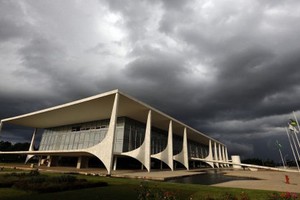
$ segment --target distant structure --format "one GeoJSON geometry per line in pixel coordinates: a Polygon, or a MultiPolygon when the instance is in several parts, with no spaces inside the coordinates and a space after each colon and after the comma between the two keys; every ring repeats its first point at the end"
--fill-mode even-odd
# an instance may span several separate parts
{"type": "Polygon", "coordinates": [[[39,160],[38,165],[46,164],[49,167],[58,165],[60,159],[64,157],[73,157],[77,158],[77,168],[83,168],[88,167],[89,159],[96,157],[102,162],[106,169],[108,174],[117,169],[117,160],[120,158],[133,158],[141,163],[141,166],[146,168],[150,172],[156,162],[163,166],[167,166],[172,170],[181,165],[187,169],[199,167],[201,165],[208,165],[212,167],[228,167],[228,158],[227,147],[220,142],[198,131],[152,107],[132,97],[117,90],[113,90],[105,93],[46,109],[22,115],[1,120],[0,129],[6,124],[11,124],[34,128],[30,147],[28,151],[9,152],[0,152],[0,154],[27,154],[26,162],[34,156],[38,156],[39,160]],[[38,150],[34,150],[35,137],[38,129],[42,129],[42,135],[38,150]]]}

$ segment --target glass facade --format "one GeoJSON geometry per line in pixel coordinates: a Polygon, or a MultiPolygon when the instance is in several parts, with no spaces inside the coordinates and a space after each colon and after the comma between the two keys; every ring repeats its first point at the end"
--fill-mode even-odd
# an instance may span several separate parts
{"type": "MultiPolygon", "coordinates": [[[[107,133],[109,124],[109,120],[103,120],[99,121],[96,121],[79,124],[70,125],[51,128],[45,129],[41,139],[39,150],[67,150],[82,149],[87,148],[99,143],[103,140],[107,133]]],[[[119,118],[117,122],[116,138],[115,143],[116,141],[115,149],[118,150],[121,148],[118,145],[122,142],[122,138],[124,130],[124,118],[119,118]]]]}
{"type": "Polygon", "coordinates": [[[202,159],[208,156],[209,147],[206,145],[202,145],[204,144],[197,143],[193,141],[188,140],[188,151],[189,157],[202,158],[202,159]]]}
{"type": "Polygon", "coordinates": [[[177,155],[178,154],[182,151],[183,143],[183,138],[173,134],[173,155],[177,155]]]}
{"type": "Polygon", "coordinates": [[[163,131],[163,130],[152,127],[151,134],[151,154],[155,154],[160,152],[164,150],[165,149],[167,145],[168,133],[167,131],[163,131]]]}
{"type": "Polygon", "coordinates": [[[145,124],[129,118],[125,118],[125,128],[123,144],[123,152],[127,152],[135,149],[139,147],[143,143],[145,135],[146,125],[147,124],[145,124]]]}
{"type": "MultiPolygon", "coordinates": [[[[41,140],[39,150],[71,150],[89,148],[101,142],[107,134],[109,123],[109,119],[102,120],[83,123],[50,128],[44,130],[41,140]]],[[[117,121],[116,133],[115,138],[114,153],[119,153],[131,151],[140,147],[144,140],[145,136],[146,124],[137,121],[126,117],[119,117],[117,121]]],[[[161,152],[167,147],[168,131],[162,130],[152,126],[151,131],[151,154],[155,154],[161,152]]],[[[205,158],[208,154],[208,146],[191,141],[188,141],[188,151],[190,157],[205,158]]],[[[173,154],[175,155],[181,152],[183,138],[173,134],[173,154]]]]}

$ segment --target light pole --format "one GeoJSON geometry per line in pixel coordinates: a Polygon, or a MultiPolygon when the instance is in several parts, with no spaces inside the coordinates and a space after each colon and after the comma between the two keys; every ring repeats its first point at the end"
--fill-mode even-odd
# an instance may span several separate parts
{"type": "Polygon", "coordinates": [[[281,145],[278,141],[277,139],[276,144],[279,151],[280,155],[283,165],[284,168],[286,168],[284,160],[282,154],[281,150],[282,146],[281,145]]]}
{"type": "Polygon", "coordinates": [[[286,158],[288,155],[287,153],[284,157],[285,166],[288,167],[287,160],[286,162],[286,158]]]}
{"type": "Polygon", "coordinates": [[[296,156],[293,146],[291,142],[290,136],[287,127],[286,129],[285,127],[288,138],[291,148],[293,155],[294,156],[298,171],[300,171],[298,162],[296,156]]]}

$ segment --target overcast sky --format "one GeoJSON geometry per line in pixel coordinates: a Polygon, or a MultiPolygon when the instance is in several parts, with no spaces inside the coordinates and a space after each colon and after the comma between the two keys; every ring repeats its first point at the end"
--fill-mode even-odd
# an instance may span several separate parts
{"type": "MultiPolygon", "coordinates": [[[[197,0],[193,1],[171,0],[138,0],[134,1],[114,0],[46,0],[40,1],[34,0],[18,1],[0,0],[0,118],[5,118],[68,102],[114,89],[119,89],[219,140],[228,146],[229,153],[240,155],[244,158],[257,157],[265,159],[270,158],[280,161],[279,154],[275,147],[275,141],[279,140],[283,145],[283,152],[289,160],[293,158],[288,146],[284,128],[293,110],[300,111],[300,0],[197,0]]],[[[0,140],[12,139],[16,141],[30,140],[30,134],[14,136],[4,127],[0,140]]]]}

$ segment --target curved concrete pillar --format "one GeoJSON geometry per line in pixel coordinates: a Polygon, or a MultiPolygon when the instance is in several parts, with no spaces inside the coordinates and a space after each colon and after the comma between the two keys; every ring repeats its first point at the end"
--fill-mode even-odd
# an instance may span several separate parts
{"type": "Polygon", "coordinates": [[[188,155],[188,151],[187,134],[187,130],[185,126],[184,130],[183,139],[183,144],[182,151],[178,154],[174,156],[173,155],[174,160],[175,160],[179,162],[185,166],[188,171],[189,169],[188,155]]]}
{"type": "Polygon", "coordinates": [[[96,145],[86,149],[86,151],[92,154],[102,161],[107,170],[109,176],[110,175],[112,170],[113,155],[114,143],[114,139],[116,130],[117,116],[118,111],[119,95],[120,94],[116,93],[115,96],[112,110],[110,120],[109,127],[106,135],[104,139],[100,143],[96,145]]]}
{"type": "MultiPolygon", "coordinates": [[[[227,147],[225,147],[225,161],[228,162],[228,154],[227,147]]],[[[227,164],[227,167],[229,167],[229,164],[227,164]]]]}
{"type": "Polygon", "coordinates": [[[157,159],[158,159],[162,161],[168,165],[172,171],[174,170],[173,163],[173,129],[172,120],[170,120],[169,124],[168,135],[168,139],[166,148],[161,152],[153,155],[150,156],[157,159]]]}
{"type": "Polygon", "coordinates": [[[213,168],[214,168],[214,163],[210,161],[214,160],[213,159],[212,145],[212,141],[210,139],[209,142],[209,153],[207,157],[204,159],[208,161],[205,162],[208,164],[213,168]]]}
{"type": "Polygon", "coordinates": [[[151,170],[151,129],[152,119],[151,114],[151,110],[149,110],[148,113],[146,127],[145,134],[145,138],[141,146],[138,148],[129,152],[121,153],[121,155],[125,155],[136,159],[142,163],[149,173],[151,170]]]}
{"type": "MultiPolygon", "coordinates": [[[[218,155],[219,161],[223,161],[222,153],[221,144],[218,144],[218,155]]],[[[224,167],[224,165],[220,163],[219,165],[220,167],[224,167]]]]}
{"type": "MultiPolygon", "coordinates": [[[[222,161],[226,162],[224,161],[226,161],[225,158],[225,147],[226,146],[222,145],[222,161]]],[[[223,164],[224,167],[227,167],[227,164],[223,164]]]]}
{"type": "MultiPolygon", "coordinates": [[[[37,130],[37,128],[35,128],[33,133],[32,136],[31,143],[30,144],[29,151],[34,151],[34,143],[35,137],[37,130]]],[[[31,154],[29,154],[27,156],[26,155],[25,164],[33,157],[35,156],[31,154]]]]}
{"type": "MultiPolygon", "coordinates": [[[[214,142],[214,160],[217,161],[219,160],[218,155],[217,144],[218,143],[214,142]]],[[[215,163],[213,164],[215,164],[218,169],[219,167],[219,163],[217,162],[215,163]]]]}

